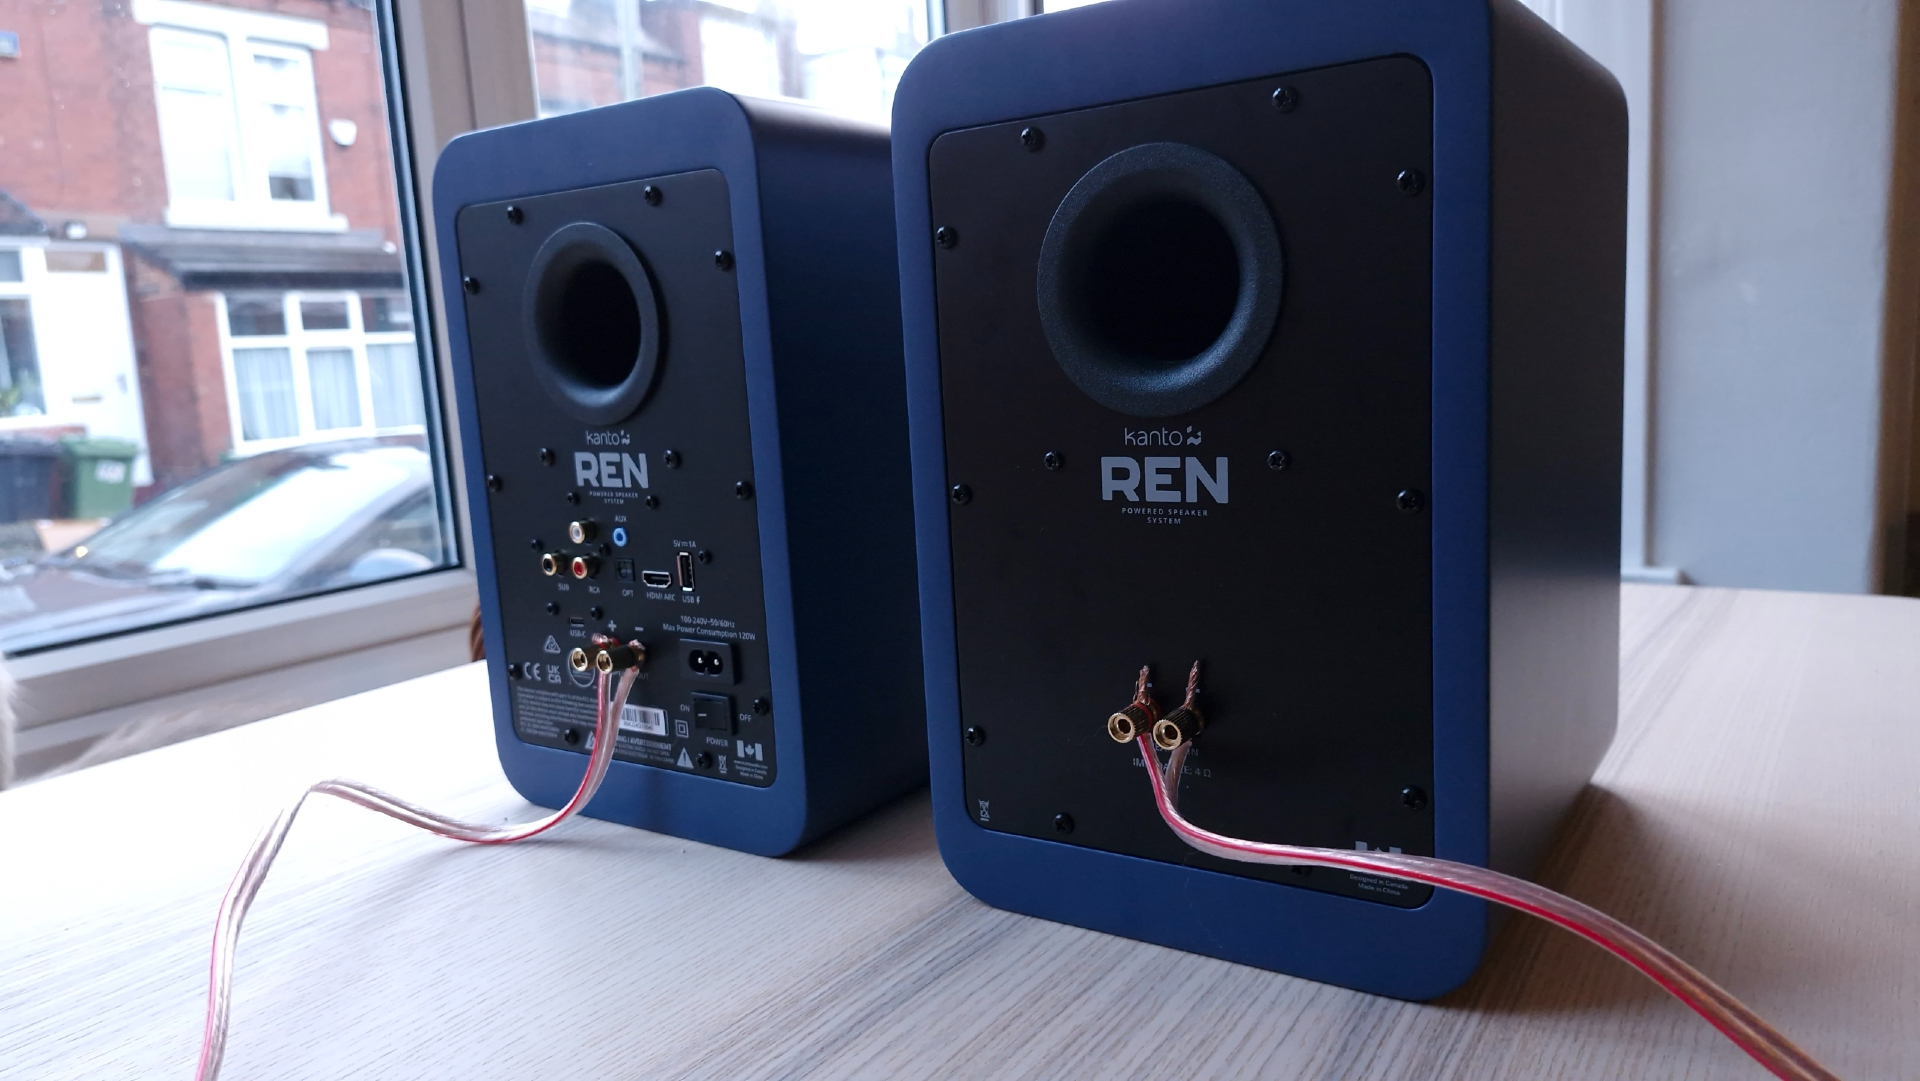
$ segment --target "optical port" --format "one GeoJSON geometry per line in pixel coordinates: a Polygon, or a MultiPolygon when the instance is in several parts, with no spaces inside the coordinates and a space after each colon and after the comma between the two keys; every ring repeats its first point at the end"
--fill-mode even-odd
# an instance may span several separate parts
{"type": "Polygon", "coordinates": [[[641,581],[646,587],[658,589],[670,588],[672,584],[672,573],[662,570],[642,570],[640,574],[641,581]]]}

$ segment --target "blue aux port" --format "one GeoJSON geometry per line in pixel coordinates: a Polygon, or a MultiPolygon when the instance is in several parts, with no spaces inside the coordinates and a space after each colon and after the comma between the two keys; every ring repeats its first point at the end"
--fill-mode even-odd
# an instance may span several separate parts
{"type": "Polygon", "coordinates": [[[612,532],[612,542],[617,547],[625,547],[627,542],[627,534],[624,527],[616,527],[612,532]]]}

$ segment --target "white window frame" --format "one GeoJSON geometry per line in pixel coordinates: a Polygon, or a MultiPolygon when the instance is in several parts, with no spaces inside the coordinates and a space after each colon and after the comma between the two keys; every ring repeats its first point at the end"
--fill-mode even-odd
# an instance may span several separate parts
{"type": "Polygon", "coordinates": [[[333,291],[288,291],[280,293],[285,332],[279,335],[232,335],[228,315],[227,293],[214,294],[233,448],[236,456],[249,456],[273,449],[357,436],[425,433],[423,423],[384,427],[376,426],[368,346],[387,344],[417,346],[414,333],[401,331],[368,332],[363,328],[362,297],[387,290],[333,291]],[[299,431],[292,437],[247,440],[242,423],[239,380],[235,365],[235,349],[280,348],[289,349],[299,431]],[[358,426],[320,429],[315,424],[307,350],[329,348],[350,350],[353,355],[361,422],[358,426]],[[303,301],[338,301],[347,304],[349,327],[343,330],[308,330],[300,324],[300,306],[303,301]]]}
{"type": "MultiPolygon", "coordinates": [[[[234,198],[226,200],[175,197],[171,191],[164,217],[167,224],[185,228],[339,231],[347,229],[347,219],[330,211],[325,162],[325,150],[312,53],[329,48],[327,25],[318,21],[177,0],[133,0],[135,21],[151,26],[150,41],[176,31],[220,36],[226,43],[234,154],[230,163],[234,198]],[[313,200],[271,199],[258,130],[261,98],[255,54],[292,60],[305,67],[305,105],[312,121],[306,134],[313,171],[313,200]]],[[[168,151],[164,122],[161,139],[163,158],[168,151]]],[[[155,96],[161,92],[156,73],[155,96]]]]}

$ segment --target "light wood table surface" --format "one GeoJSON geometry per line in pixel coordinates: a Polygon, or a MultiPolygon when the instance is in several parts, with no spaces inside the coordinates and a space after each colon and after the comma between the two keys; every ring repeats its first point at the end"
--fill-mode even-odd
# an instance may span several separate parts
{"type": "MultiPolygon", "coordinates": [[[[308,805],[253,911],[241,945],[227,1079],[1015,1078],[1758,1078],[1765,1075],[1689,1012],[1598,950],[1532,921],[1509,920],[1467,988],[1431,1005],[1395,1002],[993,910],[967,897],[942,870],[922,793],[788,860],[767,860],[583,819],[532,843],[489,849],[444,842],[328,799],[308,805]]],[[[1628,586],[1624,614],[1622,725],[1615,747],[1563,831],[1543,880],[1635,923],[1719,980],[1847,1078],[1920,1078],[1920,600],[1628,586]]],[[[480,668],[470,666],[0,794],[0,1075],[9,1078],[189,1078],[197,1049],[211,921],[218,897],[253,835],[282,802],[314,778],[351,775],[454,813],[504,822],[533,816],[497,771],[480,668]]]]}

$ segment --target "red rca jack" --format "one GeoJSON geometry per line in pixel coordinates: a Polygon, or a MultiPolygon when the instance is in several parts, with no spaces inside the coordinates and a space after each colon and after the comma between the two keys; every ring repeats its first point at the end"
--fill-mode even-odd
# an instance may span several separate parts
{"type": "Polygon", "coordinates": [[[1200,668],[1200,663],[1197,659],[1191,667],[1187,683],[1185,698],[1181,705],[1154,724],[1152,731],[1154,742],[1162,750],[1171,751],[1181,745],[1194,739],[1205,726],[1204,716],[1195,706],[1200,668]]]}
{"type": "Polygon", "coordinates": [[[577,579],[585,579],[597,576],[602,562],[595,556],[583,556],[572,557],[570,568],[573,577],[577,579]]]}
{"type": "Polygon", "coordinates": [[[1130,704],[1109,716],[1107,723],[1107,732],[1116,742],[1124,744],[1149,734],[1160,717],[1160,709],[1148,690],[1149,666],[1142,666],[1137,677],[1134,698],[1130,704]]]}

